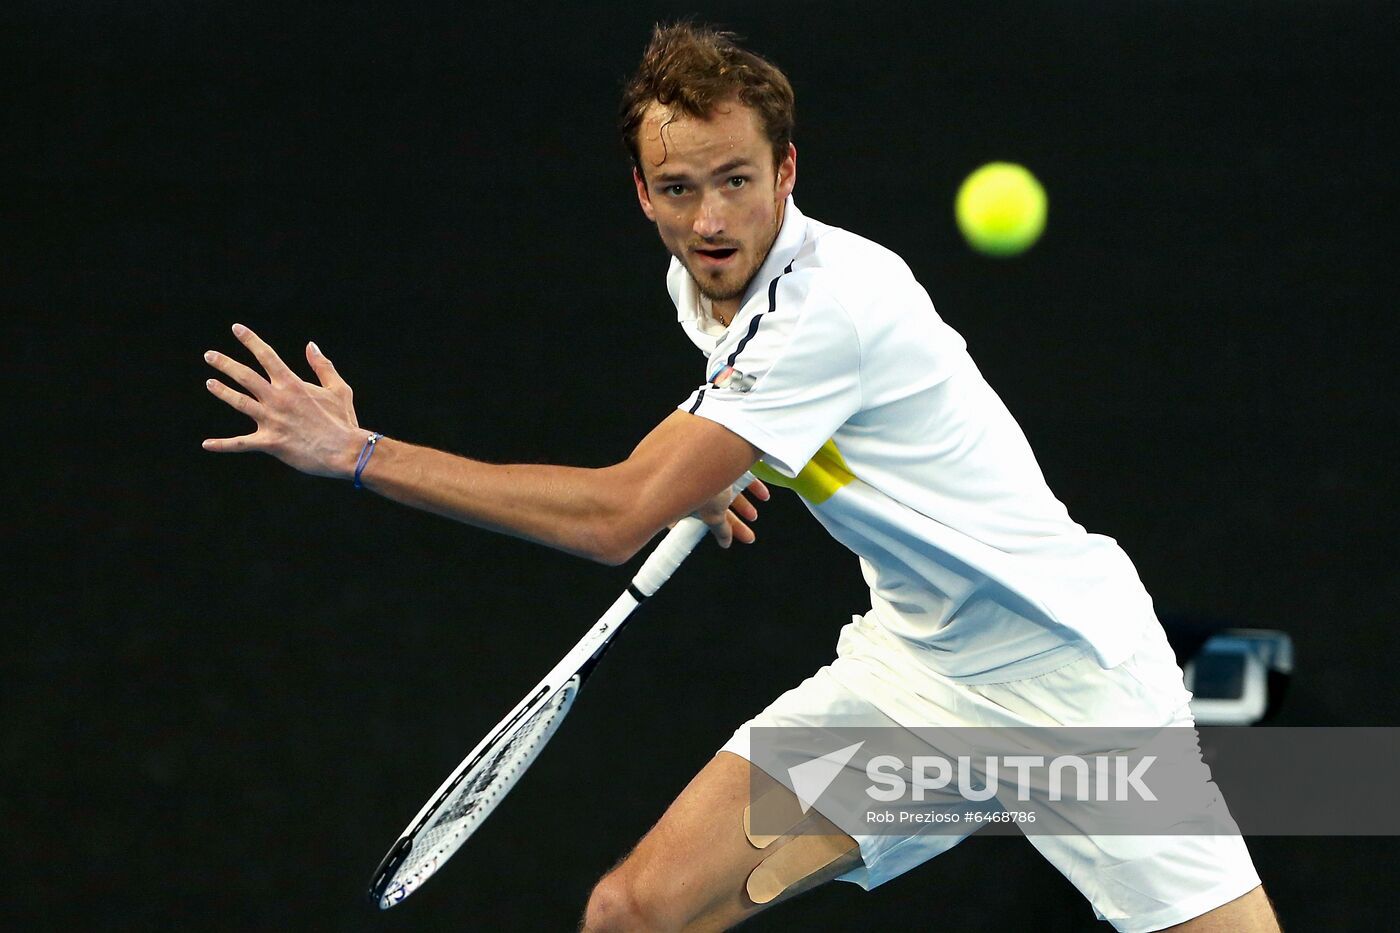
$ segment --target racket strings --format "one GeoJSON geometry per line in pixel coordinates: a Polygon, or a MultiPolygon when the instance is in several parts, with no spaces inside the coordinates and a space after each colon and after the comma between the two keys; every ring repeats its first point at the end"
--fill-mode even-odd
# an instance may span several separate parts
{"type": "Polygon", "coordinates": [[[516,730],[502,741],[492,753],[484,757],[480,765],[465,776],[452,803],[432,825],[435,827],[465,818],[489,800],[516,776],[522,762],[549,731],[565,698],[567,687],[558,692],[516,730]]]}
{"type": "Polygon", "coordinates": [[[579,682],[577,677],[570,679],[534,711],[506,733],[471,766],[444,797],[435,816],[428,819],[412,841],[413,854],[399,869],[389,884],[390,888],[401,888],[400,898],[425,880],[459,848],[509,791],[552,736],[576,695],[579,682]]]}

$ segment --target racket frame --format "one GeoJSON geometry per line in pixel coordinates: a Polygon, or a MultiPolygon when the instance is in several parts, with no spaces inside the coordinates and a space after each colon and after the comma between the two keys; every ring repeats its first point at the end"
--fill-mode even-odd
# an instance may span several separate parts
{"type": "MultiPolygon", "coordinates": [[[[448,801],[459,784],[542,703],[557,693],[572,678],[577,677],[576,693],[639,604],[659,590],[709,530],[707,525],[695,516],[682,518],[648,557],[624,591],[559,662],[481,740],[428,799],[378,865],[367,894],[382,910],[395,906],[430,878],[466,840],[464,836],[429,873],[410,886],[402,885],[390,892],[390,884],[413,851],[414,840],[448,801]]],[[[730,489],[735,497],[755,479],[747,472],[730,489]]]]}

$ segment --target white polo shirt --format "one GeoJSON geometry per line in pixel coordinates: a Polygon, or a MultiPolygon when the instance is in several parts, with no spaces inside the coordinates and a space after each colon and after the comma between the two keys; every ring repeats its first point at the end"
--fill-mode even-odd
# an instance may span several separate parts
{"type": "Polygon", "coordinates": [[[686,333],[708,357],[707,382],[678,407],[728,427],[764,452],[758,471],[766,480],[794,488],[829,533],[859,556],[880,635],[896,654],[950,677],[976,683],[1036,676],[1090,651],[1105,669],[1127,659],[1155,612],[1134,567],[1115,540],[1085,532],[1048,488],[1023,432],[975,366],[960,335],[939,318],[927,294],[900,257],[869,240],[807,218],[789,197],[779,235],[728,329],[717,324],[684,267],[672,258],[667,285],[686,333]]]}

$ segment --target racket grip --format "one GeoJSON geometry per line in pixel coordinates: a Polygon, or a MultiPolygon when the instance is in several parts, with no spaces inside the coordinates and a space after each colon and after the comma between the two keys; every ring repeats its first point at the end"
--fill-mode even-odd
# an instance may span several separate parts
{"type": "MultiPolygon", "coordinates": [[[[666,582],[708,531],[708,526],[698,518],[689,516],[679,521],[647,558],[632,580],[632,585],[645,596],[650,597],[666,582]]],[[[747,471],[732,485],[730,502],[756,478],[747,471]]]]}

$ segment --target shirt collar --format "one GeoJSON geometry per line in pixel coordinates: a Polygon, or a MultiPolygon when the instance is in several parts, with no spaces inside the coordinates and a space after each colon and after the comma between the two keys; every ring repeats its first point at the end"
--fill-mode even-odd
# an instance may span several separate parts
{"type": "MultiPolygon", "coordinates": [[[[709,315],[710,301],[699,294],[693,279],[678,259],[672,257],[667,275],[668,291],[677,309],[677,318],[689,338],[706,354],[712,351],[726,330],[709,315]]],[[[741,308],[773,278],[777,276],[794,258],[805,241],[807,230],[807,219],[797,208],[793,199],[790,195],[785,202],[783,223],[768,255],[748,285],[741,303],[741,308]]]]}

